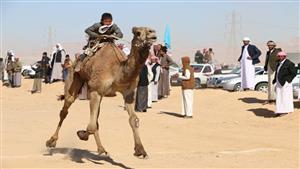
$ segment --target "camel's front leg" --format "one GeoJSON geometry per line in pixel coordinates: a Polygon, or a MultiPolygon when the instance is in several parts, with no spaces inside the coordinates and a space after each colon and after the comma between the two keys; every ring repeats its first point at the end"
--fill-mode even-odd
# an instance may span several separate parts
{"type": "Polygon", "coordinates": [[[100,105],[102,100],[102,96],[97,93],[99,92],[95,91],[91,91],[93,92],[90,92],[90,121],[88,125],[86,130],[81,130],[77,132],[78,137],[82,140],[83,140],[87,141],[89,137],[90,134],[94,134],[94,136],[98,149],[98,153],[101,154],[107,154],[101,143],[99,135],[99,128],[98,119],[100,112],[100,105]]]}
{"type": "Polygon", "coordinates": [[[56,142],[58,139],[58,135],[63,122],[66,117],[67,116],[69,107],[70,107],[77,97],[78,95],[78,93],[82,85],[82,81],[78,75],[76,73],[74,76],[70,72],[71,76],[68,76],[68,78],[66,82],[65,81],[66,89],[67,89],[64,94],[64,105],[61,111],[60,112],[60,119],[55,132],[51,137],[50,139],[46,141],[46,146],[51,148],[56,146],[56,142]]]}
{"type": "Polygon", "coordinates": [[[135,151],[134,155],[138,157],[140,157],[147,158],[148,156],[143,146],[140,138],[138,129],[139,127],[139,120],[134,110],[134,91],[124,94],[125,105],[129,115],[129,122],[133,132],[135,146],[134,149],[135,151]]]}

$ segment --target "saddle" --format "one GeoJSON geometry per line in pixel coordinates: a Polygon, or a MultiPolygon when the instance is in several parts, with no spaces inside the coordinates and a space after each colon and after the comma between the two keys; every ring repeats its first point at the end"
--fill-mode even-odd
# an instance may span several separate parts
{"type": "MultiPolygon", "coordinates": [[[[96,52],[102,48],[103,46],[111,44],[116,45],[112,42],[104,42],[98,41],[94,41],[89,43],[90,47],[91,48],[88,48],[83,52],[89,57],[85,57],[83,61],[83,65],[92,57],[94,56],[96,52]]],[[[116,54],[117,58],[120,63],[127,60],[126,54],[120,49],[116,46],[116,48],[113,48],[116,54]]]]}

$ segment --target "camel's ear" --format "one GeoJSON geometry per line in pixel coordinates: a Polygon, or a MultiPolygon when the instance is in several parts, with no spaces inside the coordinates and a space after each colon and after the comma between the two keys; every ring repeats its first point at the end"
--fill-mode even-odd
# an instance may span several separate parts
{"type": "Polygon", "coordinates": [[[140,36],[140,32],[137,30],[140,28],[136,27],[133,27],[132,29],[132,33],[136,36],[140,36]]]}

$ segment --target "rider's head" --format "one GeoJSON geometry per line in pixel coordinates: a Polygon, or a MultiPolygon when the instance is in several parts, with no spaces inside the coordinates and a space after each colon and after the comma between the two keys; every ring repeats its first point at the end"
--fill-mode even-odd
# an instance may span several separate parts
{"type": "Polygon", "coordinates": [[[111,25],[113,19],[111,14],[109,13],[103,13],[101,17],[101,23],[104,25],[111,25]]]}

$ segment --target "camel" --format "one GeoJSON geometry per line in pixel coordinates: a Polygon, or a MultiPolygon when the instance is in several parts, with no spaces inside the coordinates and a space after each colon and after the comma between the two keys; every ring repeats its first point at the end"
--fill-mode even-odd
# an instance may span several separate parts
{"type": "Polygon", "coordinates": [[[150,47],[156,40],[156,35],[155,30],[145,27],[135,27],[132,29],[133,37],[131,50],[127,60],[121,61],[120,58],[121,52],[114,43],[110,43],[108,42],[101,47],[92,57],[88,58],[87,62],[81,66],[80,72],[72,73],[65,82],[65,93],[63,98],[64,104],[59,116],[60,118],[56,131],[46,143],[47,147],[51,148],[55,147],[58,139],[58,134],[64,120],[68,114],[68,110],[77,97],[81,87],[85,81],[87,82],[89,90],[90,100],[90,120],[87,126],[86,130],[80,130],[76,133],[81,140],[88,140],[89,135],[93,135],[96,142],[99,155],[106,155],[108,154],[101,143],[99,135],[99,126],[98,119],[100,112],[100,107],[103,97],[111,93],[118,92],[122,94],[125,103],[125,107],[129,115],[129,123],[132,129],[134,138],[134,156],[142,158],[147,158],[148,156],[144,148],[140,138],[138,129],[139,127],[139,119],[134,111],[135,91],[137,85],[139,74],[149,54],[150,47]]]}

